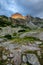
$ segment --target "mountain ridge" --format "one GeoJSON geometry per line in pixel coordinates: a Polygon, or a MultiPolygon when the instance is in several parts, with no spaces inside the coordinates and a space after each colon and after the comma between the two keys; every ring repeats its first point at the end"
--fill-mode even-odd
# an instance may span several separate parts
{"type": "Polygon", "coordinates": [[[3,25],[1,26],[5,25],[3,26],[10,25],[14,25],[12,26],[16,25],[14,26],[19,25],[23,25],[31,27],[30,25],[32,25],[34,27],[42,27],[43,29],[43,19],[37,17],[33,17],[29,15],[25,16],[22,15],[18,13],[14,13],[16,14],[11,15],[11,17],[3,16],[5,15],[0,15],[0,26],[3,25]]]}

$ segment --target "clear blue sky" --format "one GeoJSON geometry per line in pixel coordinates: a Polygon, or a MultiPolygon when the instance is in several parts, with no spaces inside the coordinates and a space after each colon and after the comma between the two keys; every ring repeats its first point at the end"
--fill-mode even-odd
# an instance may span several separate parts
{"type": "Polygon", "coordinates": [[[42,17],[43,19],[43,0],[0,0],[0,15],[3,15],[10,16],[15,13],[17,12],[22,14],[23,15],[27,15],[28,14],[33,16],[42,17]]]}

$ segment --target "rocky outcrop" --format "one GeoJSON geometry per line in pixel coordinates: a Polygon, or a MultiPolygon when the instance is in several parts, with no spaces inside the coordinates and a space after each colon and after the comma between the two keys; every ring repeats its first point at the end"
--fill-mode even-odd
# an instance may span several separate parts
{"type": "Polygon", "coordinates": [[[22,14],[16,13],[12,15],[11,18],[16,19],[20,18],[21,19],[25,19],[27,17],[20,15],[22,14]]]}
{"type": "Polygon", "coordinates": [[[33,65],[40,65],[39,61],[38,60],[36,55],[34,54],[24,54],[22,59],[24,63],[27,63],[28,61],[28,64],[33,65]]]}

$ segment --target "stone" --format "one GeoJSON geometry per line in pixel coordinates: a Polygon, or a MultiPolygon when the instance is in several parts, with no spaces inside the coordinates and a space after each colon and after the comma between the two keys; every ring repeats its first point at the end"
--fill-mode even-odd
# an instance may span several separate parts
{"type": "Polygon", "coordinates": [[[26,55],[23,55],[22,60],[25,64],[27,61],[26,55]]]}
{"type": "Polygon", "coordinates": [[[19,52],[18,51],[16,55],[15,53],[14,60],[14,65],[20,65],[21,63],[21,53],[19,52]]]}
{"type": "Polygon", "coordinates": [[[36,55],[34,54],[27,54],[27,56],[28,62],[32,64],[33,65],[40,65],[40,64],[36,55]]]}
{"type": "Polygon", "coordinates": [[[4,55],[2,56],[3,60],[6,60],[8,58],[6,57],[8,56],[4,55]]]}

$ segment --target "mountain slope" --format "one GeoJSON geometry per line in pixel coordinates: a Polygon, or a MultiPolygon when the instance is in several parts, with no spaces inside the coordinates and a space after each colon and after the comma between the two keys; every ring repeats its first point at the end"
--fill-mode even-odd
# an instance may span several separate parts
{"type": "Polygon", "coordinates": [[[39,27],[39,28],[43,28],[43,19],[41,19],[37,17],[33,17],[28,15],[29,16],[22,16],[21,14],[17,14],[17,13],[11,16],[12,17],[7,17],[2,15],[1,17],[0,15],[0,26],[10,26],[8,25],[13,26],[17,26],[24,25],[32,29],[34,29],[35,27],[35,29],[39,27]]]}

